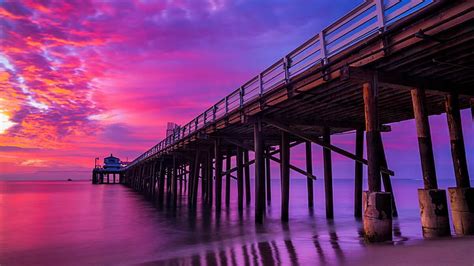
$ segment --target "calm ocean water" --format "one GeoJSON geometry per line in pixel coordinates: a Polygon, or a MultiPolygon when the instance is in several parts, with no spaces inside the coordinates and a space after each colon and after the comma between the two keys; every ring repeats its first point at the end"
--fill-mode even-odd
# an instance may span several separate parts
{"type": "MultiPolygon", "coordinates": [[[[334,180],[335,220],[327,221],[324,217],[324,202],[323,179],[315,182],[315,208],[309,211],[306,200],[306,180],[293,179],[291,183],[290,220],[288,224],[281,224],[280,217],[279,180],[272,180],[272,204],[268,207],[265,226],[257,226],[253,221],[253,205],[245,209],[242,217],[238,215],[236,197],[232,198],[230,210],[224,207],[220,215],[199,205],[195,213],[189,212],[186,203],[187,196],[179,199],[182,205],[175,210],[164,206],[157,206],[129,188],[119,185],[92,185],[88,182],[21,181],[9,182],[0,182],[0,265],[25,265],[40,264],[44,265],[125,264],[138,264],[145,263],[178,265],[201,264],[213,265],[276,264],[346,264],[356,260],[368,251],[361,237],[362,222],[353,218],[353,180],[334,180]]],[[[422,186],[422,180],[404,180],[394,179],[393,184],[400,217],[394,220],[394,242],[387,245],[409,245],[422,241],[416,189],[422,186]]],[[[440,187],[454,186],[454,180],[440,180],[440,187]]],[[[231,189],[236,191],[236,183],[231,189]]]]}

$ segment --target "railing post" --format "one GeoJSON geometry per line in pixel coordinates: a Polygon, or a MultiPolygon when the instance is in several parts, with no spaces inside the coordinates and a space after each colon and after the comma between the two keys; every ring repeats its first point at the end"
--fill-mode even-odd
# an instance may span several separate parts
{"type": "Polygon", "coordinates": [[[213,122],[217,121],[216,120],[216,115],[217,107],[215,104],[213,107],[213,122]]]}
{"type": "Polygon", "coordinates": [[[260,96],[263,94],[264,90],[263,85],[262,74],[260,73],[258,77],[259,83],[260,96]]]}
{"type": "Polygon", "coordinates": [[[245,92],[243,87],[240,87],[239,94],[239,107],[242,108],[244,104],[244,94],[245,92]]]}
{"type": "Polygon", "coordinates": [[[283,59],[283,65],[285,77],[285,84],[287,84],[289,83],[290,75],[289,71],[290,67],[290,58],[287,56],[286,55],[283,59]]]}
{"type": "Polygon", "coordinates": [[[376,10],[377,17],[377,21],[378,27],[380,32],[383,32],[385,30],[385,26],[384,9],[383,0],[375,0],[376,10]]]}
{"type": "Polygon", "coordinates": [[[227,115],[229,110],[228,103],[228,96],[226,96],[225,99],[225,114],[227,115]]]}
{"type": "Polygon", "coordinates": [[[327,55],[324,33],[324,31],[321,31],[319,35],[320,47],[320,49],[321,59],[324,66],[327,62],[327,55]]]}
{"type": "Polygon", "coordinates": [[[196,117],[195,122],[195,132],[197,130],[198,126],[198,121],[199,117],[196,117]]]}

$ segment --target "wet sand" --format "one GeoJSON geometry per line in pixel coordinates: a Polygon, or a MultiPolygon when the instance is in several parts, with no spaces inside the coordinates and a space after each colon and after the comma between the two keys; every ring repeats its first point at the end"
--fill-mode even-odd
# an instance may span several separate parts
{"type": "Polygon", "coordinates": [[[290,207],[290,220],[287,224],[280,221],[279,180],[274,180],[272,205],[267,206],[266,223],[262,226],[255,225],[252,206],[247,206],[242,214],[237,213],[236,198],[231,198],[231,209],[224,208],[220,214],[199,204],[195,212],[190,212],[186,205],[186,196],[179,198],[180,204],[177,209],[155,204],[129,189],[120,185],[104,185],[94,186],[86,182],[0,182],[0,265],[133,265],[137,264],[154,265],[474,265],[474,237],[454,238],[427,241],[422,239],[416,195],[417,181],[394,180],[394,189],[406,193],[397,199],[400,217],[393,220],[394,242],[374,245],[364,243],[361,221],[353,217],[352,194],[354,183],[350,180],[335,180],[335,220],[328,220],[324,217],[323,182],[316,182],[316,207],[309,210],[306,203],[305,180],[292,180],[290,207]]]}

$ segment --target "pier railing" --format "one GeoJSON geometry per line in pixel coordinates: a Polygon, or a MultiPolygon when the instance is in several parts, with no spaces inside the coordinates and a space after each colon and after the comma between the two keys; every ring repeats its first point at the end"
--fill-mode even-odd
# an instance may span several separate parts
{"type": "Polygon", "coordinates": [[[325,66],[329,58],[349,48],[364,39],[383,32],[385,27],[413,13],[419,11],[437,0],[368,0],[363,3],[307,41],[235,90],[188,123],[175,129],[173,133],[134,160],[127,168],[132,166],[157,154],[174,144],[225,117],[265,94],[282,85],[288,83],[290,79],[317,65],[325,66]]]}

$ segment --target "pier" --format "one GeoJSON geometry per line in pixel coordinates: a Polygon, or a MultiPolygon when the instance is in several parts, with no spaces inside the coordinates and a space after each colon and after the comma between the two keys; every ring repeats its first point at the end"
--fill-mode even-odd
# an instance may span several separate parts
{"type": "MultiPolygon", "coordinates": [[[[373,243],[392,239],[392,218],[398,215],[391,179],[396,173],[391,169],[385,154],[382,135],[391,133],[390,123],[415,119],[423,177],[418,194],[420,213],[423,235],[428,238],[451,235],[449,215],[450,210],[456,235],[474,235],[474,190],[469,182],[468,163],[466,156],[460,110],[470,108],[474,116],[474,5],[472,1],[368,0],[332,24],[233,91],[185,125],[178,126],[163,140],[118,171],[120,182],[160,203],[167,194],[173,205],[181,204],[177,201],[178,196],[187,196],[189,209],[196,208],[198,197],[218,214],[224,207],[242,210],[253,201],[255,223],[265,224],[266,204],[272,200],[270,186],[270,161],[280,165],[281,191],[281,220],[285,223],[291,219],[289,187],[291,172],[307,177],[307,203],[310,208],[316,199],[325,201],[327,219],[335,219],[333,195],[332,154],[339,154],[354,161],[354,216],[363,220],[365,238],[373,243]],[[457,187],[438,188],[428,116],[446,114],[455,176],[457,187]],[[313,184],[318,178],[313,173],[311,145],[323,146],[324,198],[313,195],[313,184]],[[354,153],[331,144],[331,136],[340,133],[354,133],[354,153]],[[291,149],[298,145],[305,146],[306,168],[300,168],[290,163],[291,149]],[[368,191],[362,189],[363,167],[367,167],[368,191]],[[230,206],[229,193],[238,193],[238,206],[230,206]],[[251,175],[254,182],[254,199],[250,192],[251,175]],[[237,182],[237,191],[231,191],[231,182],[237,182]],[[254,165],[254,173],[250,174],[250,165],[254,165]],[[452,204],[448,211],[448,199],[452,204]],[[363,157],[365,148],[367,157],[363,157]]],[[[104,183],[103,172],[93,169],[93,182],[104,183]]]]}

